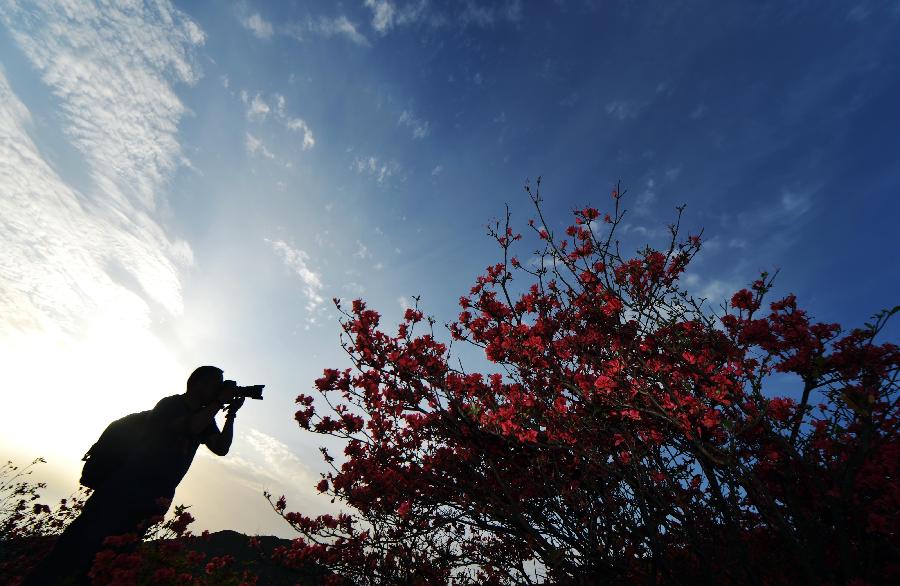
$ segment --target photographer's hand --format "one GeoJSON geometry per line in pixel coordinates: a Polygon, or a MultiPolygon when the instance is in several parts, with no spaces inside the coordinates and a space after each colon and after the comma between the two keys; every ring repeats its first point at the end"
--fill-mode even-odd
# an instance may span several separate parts
{"type": "Polygon", "coordinates": [[[240,397],[229,404],[227,406],[226,421],[230,420],[234,420],[237,412],[244,403],[244,397],[240,397]]]}
{"type": "Polygon", "coordinates": [[[232,442],[234,421],[236,417],[236,413],[243,404],[245,398],[241,397],[234,400],[227,404],[227,411],[224,425],[219,433],[205,442],[208,448],[214,453],[220,456],[225,456],[228,452],[232,442]]]}

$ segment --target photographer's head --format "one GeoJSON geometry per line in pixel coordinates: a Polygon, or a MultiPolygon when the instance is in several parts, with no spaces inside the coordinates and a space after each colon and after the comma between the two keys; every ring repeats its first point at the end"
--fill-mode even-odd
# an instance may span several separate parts
{"type": "Polygon", "coordinates": [[[214,366],[200,366],[192,372],[187,381],[186,396],[192,402],[201,405],[205,405],[209,404],[216,398],[223,383],[223,370],[214,366]]]}

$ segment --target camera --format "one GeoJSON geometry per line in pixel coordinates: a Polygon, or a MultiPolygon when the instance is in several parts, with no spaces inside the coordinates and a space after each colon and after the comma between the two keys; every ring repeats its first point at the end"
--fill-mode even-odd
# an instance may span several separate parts
{"type": "Polygon", "coordinates": [[[242,398],[248,398],[258,400],[264,399],[262,395],[265,385],[240,386],[233,380],[225,380],[223,383],[223,387],[229,390],[232,397],[232,401],[242,398]]]}

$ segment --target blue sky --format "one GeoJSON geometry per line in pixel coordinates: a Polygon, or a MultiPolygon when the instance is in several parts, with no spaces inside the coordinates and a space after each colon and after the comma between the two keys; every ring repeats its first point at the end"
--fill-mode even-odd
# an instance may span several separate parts
{"type": "Polygon", "coordinates": [[[344,365],[331,297],[364,298],[394,323],[415,294],[440,324],[454,318],[456,300],[495,256],[484,226],[509,206],[520,227],[532,216],[523,183],[542,175],[549,223],[562,228],[572,207],[591,203],[608,209],[610,188],[619,179],[629,191],[624,246],[662,245],[676,205],[687,203],[685,224],[692,232],[704,228],[706,245],[687,278],[692,291],[719,302],[765,270],[781,269],[776,291],[793,292],[817,318],[857,326],[878,309],[898,303],[900,277],[895,218],[900,216],[900,3],[893,1],[652,2],[620,1],[426,1],[107,3],[1,1],[0,6],[0,379],[5,389],[0,419],[0,455],[21,461],[42,455],[50,460],[45,474],[58,495],[74,489],[80,457],[109,420],[181,391],[187,374],[198,364],[217,364],[242,383],[267,383],[266,400],[241,410],[233,452],[224,460],[200,454],[176,498],[193,504],[200,528],[288,533],[267,509],[260,490],[284,493],[308,513],[333,506],[315,495],[321,439],[301,433],[292,421],[294,396],[308,391],[323,368],[344,365]]]}

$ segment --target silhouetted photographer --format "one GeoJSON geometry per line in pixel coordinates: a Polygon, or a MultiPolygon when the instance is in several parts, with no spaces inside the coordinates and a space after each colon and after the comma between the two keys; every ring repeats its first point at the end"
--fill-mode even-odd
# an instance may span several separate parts
{"type": "Polygon", "coordinates": [[[81,484],[94,489],[78,518],[71,523],[59,538],[53,550],[26,579],[23,586],[69,583],[88,583],[87,574],[96,553],[101,549],[105,537],[132,533],[141,539],[149,527],[148,520],[165,514],[180,482],[188,470],[200,444],[205,444],[215,455],[226,456],[232,443],[235,417],[245,398],[262,399],[263,384],[245,388],[223,379],[223,370],[213,366],[200,366],[189,376],[185,393],[162,398],[152,410],[129,415],[110,424],[85,456],[81,484]],[[214,418],[221,409],[226,409],[225,424],[220,431],[214,418]]]}

